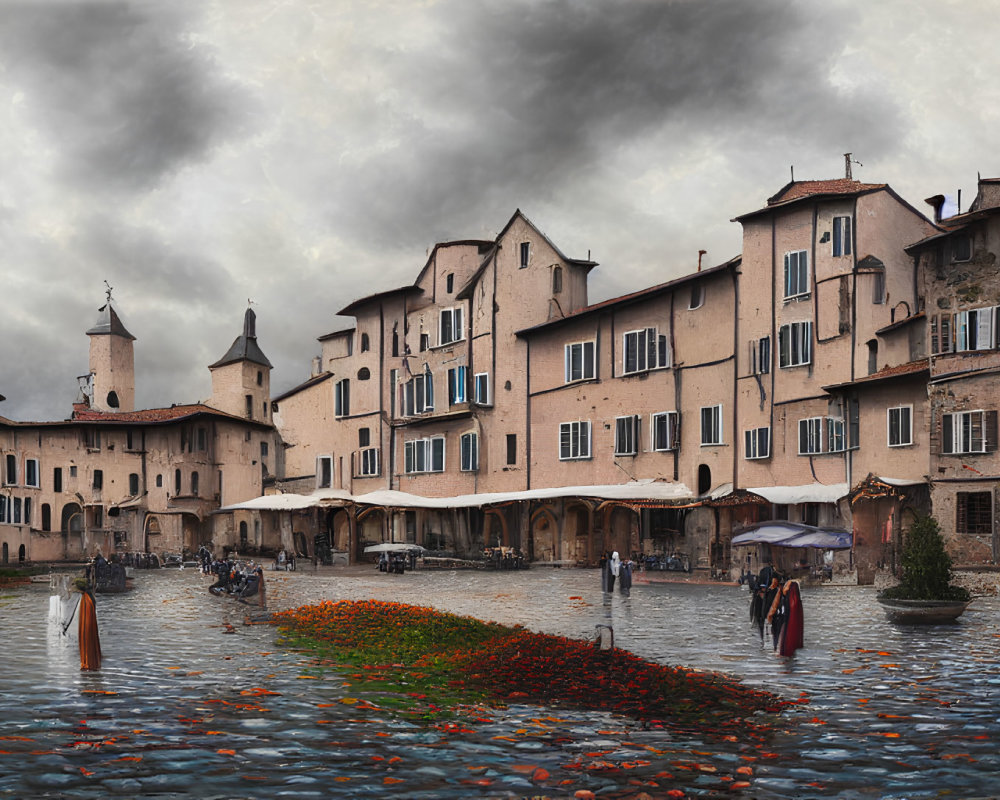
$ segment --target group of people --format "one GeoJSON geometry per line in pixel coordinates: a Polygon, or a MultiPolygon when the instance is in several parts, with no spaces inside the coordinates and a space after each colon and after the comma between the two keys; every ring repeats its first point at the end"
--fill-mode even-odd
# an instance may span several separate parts
{"type": "Polygon", "coordinates": [[[381,552],[377,563],[377,567],[380,572],[384,572],[398,574],[404,574],[408,566],[411,571],[416,568],[416,551],[412,550],[407,552],[398,551],[389,553],[381,552]]]}
{"type": "Polygon", "coordinates": [[[247,603],[248,598],[257,596],[259,606],[266,609],[266,595],[263,568],[252,561],[248,562],[214,559],[210,564],[208,574],[216,575],[216,582],[209,587],[209,592],[217,596],[229,595],[241,602],[247,603]]]}
{"type": "Polygon", "coordinates": [[[498,569],[522,569],[526,567],[525,557],[523,551],[519,548],[499,546],[497,547],[488,547],[484,549],[484,557],[487,563],[498,569]]]}
{"type": "Polygon", "coordinates": [[[803,610],[798,581],[786,580],[768,562],[756,577],[750,575],[749,584],[751,595],[750,614],[751,624],[757,627],[762,641],[764,637],[765,624],[770,625],[773,648],[783,656],[790,656],[804,644],[804,625],[803,610]]]}
{"type": "Polygon", "coordinates": [[[616,581],[618,583],[620,592],[626,596],[630,594],[635,563],[629,558],[622,560],[619,555],[618,551],[604,553],[600,560],[602,590],[607,593],[613,593],[616,581]]]}

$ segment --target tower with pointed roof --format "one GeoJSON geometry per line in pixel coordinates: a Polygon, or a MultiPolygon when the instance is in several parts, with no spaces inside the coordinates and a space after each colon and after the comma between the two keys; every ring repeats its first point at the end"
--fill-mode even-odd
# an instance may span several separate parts
{"type": "Polygon", "coordinates": [[[113,306],[110,286],[107,291],[107,302],[99,310],[99,319],[86,333],[90,339],[89,364],[90,374],[90,406],[92,410],[110,412],[129,412],[135,409],[134,344],[135,338],[125,327],[113,306]]]}
{"type": "Polygon", "coordinates": [[[209,366],[212,377],[212,395],[208,404],[224,412],[263,422],[270,422],[270,397],[269,392],[271,364],[258,345],[255,330],[256,315],[249,307],[245,314],[243,331],[222,358],[209,366]]]}

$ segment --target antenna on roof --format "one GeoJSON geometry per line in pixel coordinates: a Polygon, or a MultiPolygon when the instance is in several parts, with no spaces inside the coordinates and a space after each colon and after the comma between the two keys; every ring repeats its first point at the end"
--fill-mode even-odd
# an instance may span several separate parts
{"type": "Polygon", "coordinates": [[[791,182],[794,183],[795,179],[794,178],[794,166],[790,165],[791,182]]]}
{"type": "Polygon", "coordinates": [[[858,164],[858,166],[863,166],[862,162],[851,159],[852,153],[844,153],[845,163],[845,178],[848,180],[852,180],[852,163],[858,164]]]}

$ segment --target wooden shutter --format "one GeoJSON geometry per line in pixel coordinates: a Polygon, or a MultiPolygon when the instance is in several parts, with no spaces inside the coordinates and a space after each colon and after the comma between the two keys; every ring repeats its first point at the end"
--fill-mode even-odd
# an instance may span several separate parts
{"type": "Polygon", "coordinates": [[[941,314],[939,325],[939,344],[940,346],[939,353],[950,353],[954,351],[953,314],[941,314]]]}
{"type": "Polygon", "coordinates": [[[994,452],[997,450],[998,430],[998,412],[995,410],[985,412],[985,428],[984,432],[985,440],[985,452],[994,452]]]}

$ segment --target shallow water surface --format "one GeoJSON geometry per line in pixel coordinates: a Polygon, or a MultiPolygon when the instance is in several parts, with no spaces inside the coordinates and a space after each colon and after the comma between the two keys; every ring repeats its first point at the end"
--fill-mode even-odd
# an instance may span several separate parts
{"type": "Polygon", "coordinates": [[[392,714],[348,675],[317,670],[305,656],[281,648],[271,625],[243,625],[246,608],[206,593],[207,580],[192,570],[139,573],[131,593],[97,599],[105,663],[98,673],[80,673],[77,651],[46,621],[49,590],[35,587],[8,590],[0,601],[0,640],[5,644],[0,699],[0,796],[7,797],[377,797],[569,797],[582,788],[606,797],[661,796],[678,786],[689,796],[894,798],[991,796],[1000,765],[1000,628],[997,598],[977,599],[957,625],[907,628],[886,623],[870,589],[805,589],[806,647],[789,660],[780,658],[748,627],[748,595],[736,587],[637,583],[629,597],[602,595],[596,571],[534,569],[520,572],[419,571],[400,576],[376,573],[267,573],[271,605],[369,597],[419,604],[557,634],[590,638],[598,625],[612,625],[616,644],[656,661],[724,672],[786,697],[809,701],[788,711],[763,747],[654,730],[611,715],[526,706],[473,710],[451,722],[419,725],[392,714]]]}

